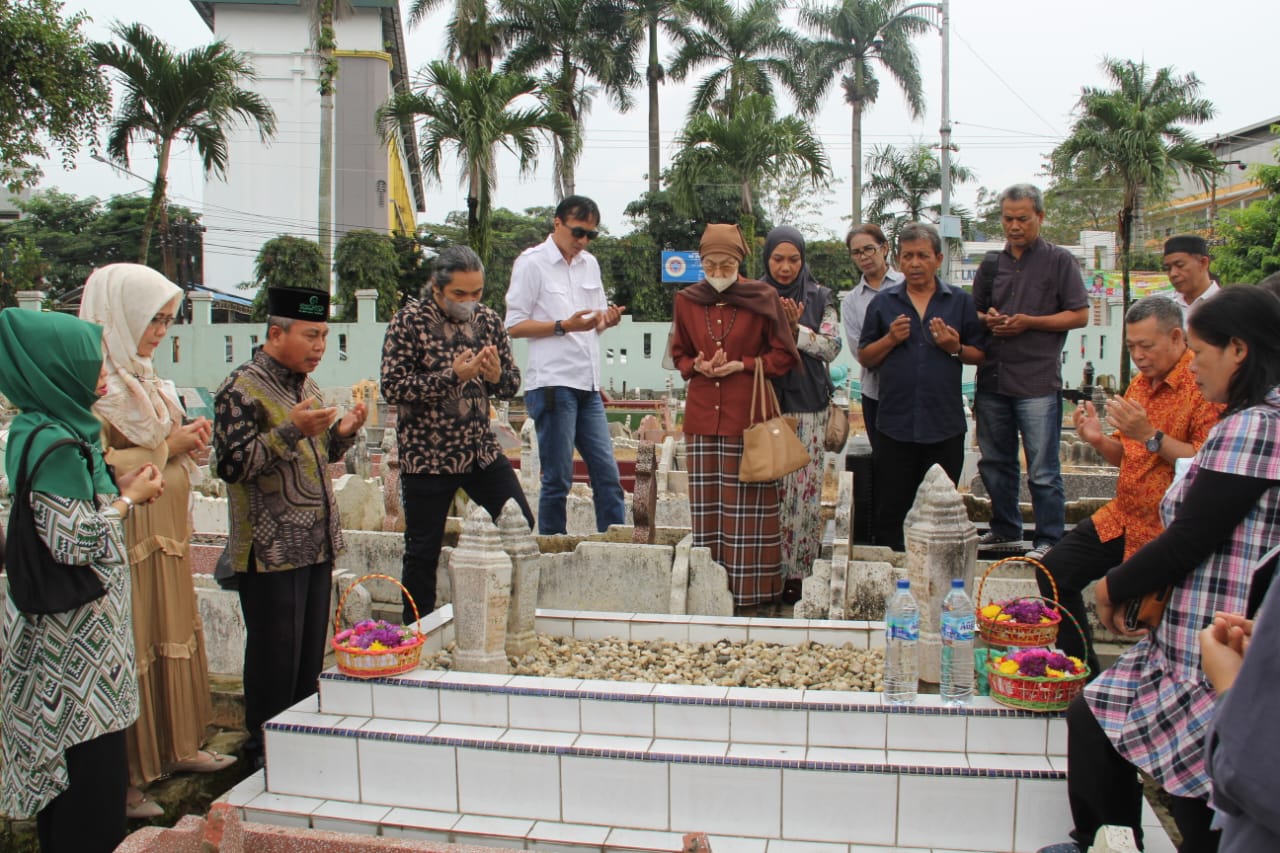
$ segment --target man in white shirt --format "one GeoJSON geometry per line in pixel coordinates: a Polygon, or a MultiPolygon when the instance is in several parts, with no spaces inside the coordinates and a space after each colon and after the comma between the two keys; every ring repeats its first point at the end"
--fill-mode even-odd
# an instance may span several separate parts
{"type": "Polygon", "coordinates": [[[1172,297],[1182,310],[1184,322],[1191,311],[1200,303],[1210,298],[1220,290],[1219,286],[1209,275],[1210,258],[1206,239],[1196,235],[1180,235],[1172,237],[1165,242],[1163,253],[1163,266],[1175,291],[1172,297]]]}
{"type": "MultiPolygon", "coordinates": [[[[888,262],[890,246],[881,228],[874,224],[863,224],[852,228],[846,237],[846,243],[851,259],[862,274],[859,283],[843,299],[841,308],[843,327],[848,345],[856,354],[868,305],[884,285],[902,283],[905,279],[903,274],[891,268],[888,262]]],[[[875,426],[878,410],[879,389],[878,372],[874,369],[862,367],[860,377],[861,403],[865,429],[874,454],[878,444],[879,433],[875,426]]]]}
{"type": "Polygon", "coordinates": [[[612,306],[606,297],[597,260],[584,249],[598,235],[599,209],[593,200],[580,196],[568,196],[556,208],[552,232],[546,241],[523,252],[514,263],[508,292],[505,325],[511,338],[530,338],[528,362],[524,371],[526,413],[535,420],[542,476],[537,518],[540,535],[566,533],[566,498],[572,484],[574,448],[583,457],[591,483],[598,531],[626,522],[624,497],[602,400],[598,335],[618,323],[625,306],[612,306]]]}

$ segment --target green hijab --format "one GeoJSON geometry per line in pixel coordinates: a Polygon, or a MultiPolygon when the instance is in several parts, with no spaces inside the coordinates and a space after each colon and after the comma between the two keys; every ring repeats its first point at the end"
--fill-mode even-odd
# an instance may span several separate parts
{"type": "Polygon", "coordinates": [[[4,465],[12,488],[16,490],[20,460],[34,430],[45,422],[56,426],[42,430],[32,442],[28,465],[33,466],[45,448],[56,441],[74,436],[90,445],[95,462],[92,478],[79,450],[71,445],[58,449],[43,463],[32,486],[34,490],[67,498],[89,500],[97,493],[118,493],[102,456],[100,437],[101,425],[92,411],[103,358],[101,327],[65,314],[12,308],[0,311],[0,392],[22,412],[11,423],[4,465]]]}

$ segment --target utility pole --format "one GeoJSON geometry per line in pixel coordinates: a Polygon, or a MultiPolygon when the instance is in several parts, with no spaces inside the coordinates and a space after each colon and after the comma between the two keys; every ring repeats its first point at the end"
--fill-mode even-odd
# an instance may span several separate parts
{"type": "MultiPolygon", "coordinates": [[[[941,146],[940,159],[941,197],[940,219],[945,233],[946,225],[950,222],[951,206],[950,170],[951,132],[949,84],[950,72],[949,41],[949,0],[942,0],[939,6],[941,18],[940,29],[942,44],[941,60],[942,70],[942,85],[940,139],[941,146]]],[[[943,281],[950,281],[952,253],[947,251],[945,240],[944,247],[943,281]]]]}

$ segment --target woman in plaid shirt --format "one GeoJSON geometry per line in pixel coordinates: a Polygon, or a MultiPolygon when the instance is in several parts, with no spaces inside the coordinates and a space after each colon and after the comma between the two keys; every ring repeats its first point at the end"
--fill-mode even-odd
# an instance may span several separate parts
{"type": "Polygon", "coordinates": [[[1217,695],[1201,667],[1199,632],[1212,622],[1215,612],[1244,613],[1254,565],[1280,541],[1280,343],[1280,301],[1255,287],[1230,287],[1196,309],[1189,318],[1192,371],[1205,400],[1227,404],[1225,413],[1193,460],[1186,476],[1171,488],[1161,506],[1167,530],[1101,579],[1096,588],[1099,619],[1107,626],[1124,634],[1123,603],[1170,585],[1174,587],[1160,623],[1085,690],[1068,708],[1068,788],[1077,845],[1057,845],[1043,850],[1058,853],[1088,847],[1100,825],[1128,825],[1140,836],[1141,785],[1136,768],[1152,776],[1173,797],[1169,808],[1182,835],[1181,853],[1217,851],[1220,833],[1211,828],[1210,781],[1204,751],[1217,695]]]}

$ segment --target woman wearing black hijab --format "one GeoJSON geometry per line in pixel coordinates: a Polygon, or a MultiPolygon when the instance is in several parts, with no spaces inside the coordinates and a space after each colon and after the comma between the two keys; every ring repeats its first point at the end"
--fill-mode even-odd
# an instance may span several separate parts
{"type": "Polygon", "coordinates": [[[810,575],[821,548],[822,529],[820,512],[823,483],[824,435],[833,387],[829,377],[829,364],[840,353],[839,319],[832,291],[815,281],[807,265],[805,240],[798,230],[789,226],[777,226],[767,236],[764,249],[766,268],[763,280],[774,287],[782,301],[800,357],[800,363],[785,375],[772,380],[783,412],[797,419],[797,436],[808,447],[811,463],[784,478],[780,485],[780,526],[784,533],[782,543],[783,602],[794,603],[800,599],[802,579],[810,575]]]}

